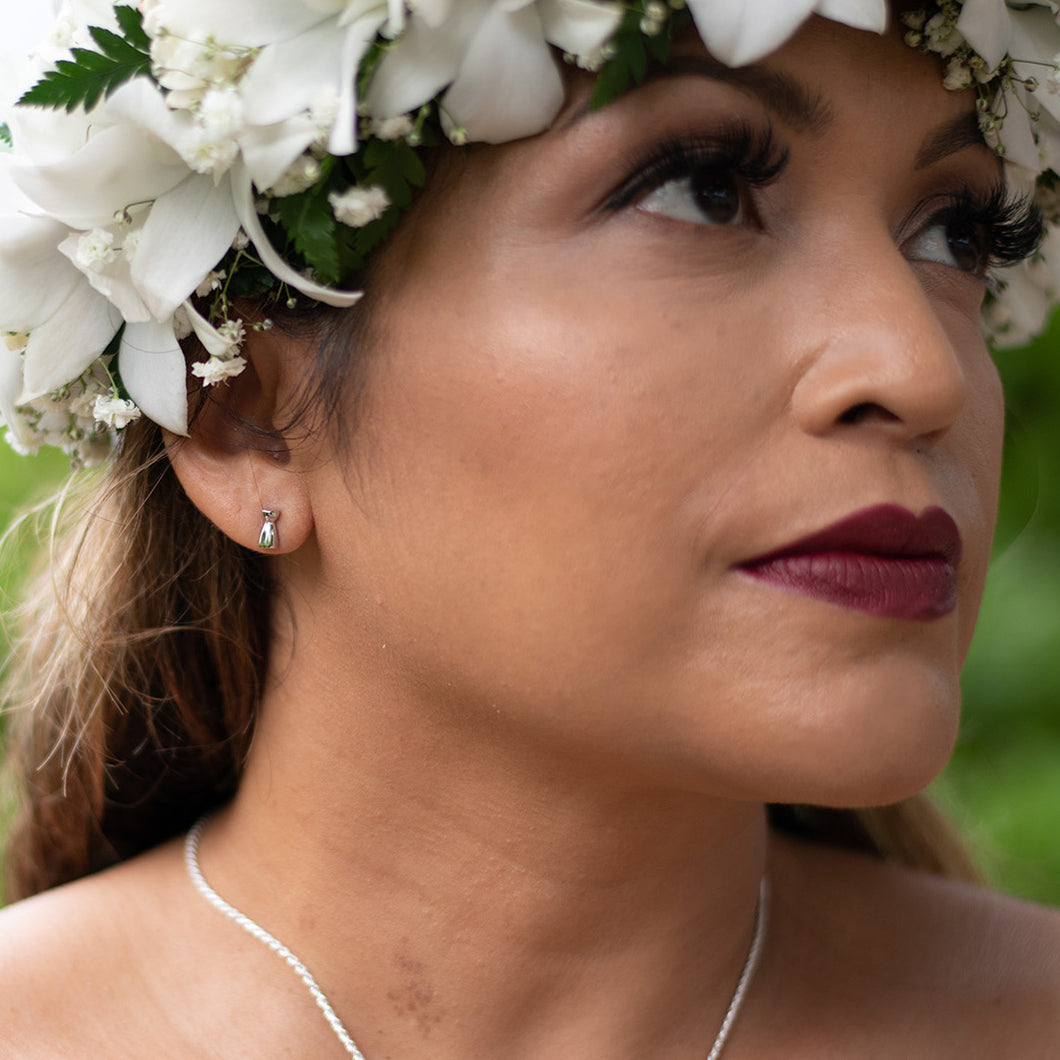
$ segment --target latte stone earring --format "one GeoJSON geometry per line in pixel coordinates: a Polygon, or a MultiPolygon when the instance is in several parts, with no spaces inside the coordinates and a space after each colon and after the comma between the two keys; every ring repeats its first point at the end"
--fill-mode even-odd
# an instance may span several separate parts
{"type": "Polygon", "coordinates": [[[263,524],[260,532],[258,544],[261,549],[271,550],[276,547],[276,530],[275,523],[280,514],[278,510],[262,509],[263,524]]]}

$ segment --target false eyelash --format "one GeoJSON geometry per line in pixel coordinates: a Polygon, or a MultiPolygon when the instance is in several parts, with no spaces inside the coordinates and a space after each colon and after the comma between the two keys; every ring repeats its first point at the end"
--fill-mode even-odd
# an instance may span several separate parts
{"type": "Polygon", "coordinates": [[[1003,184],[998,184],[986,195],[966,187],[957,192],[942,213],[949,219],[976,226],[985,234],[986,269],[994,269],[1014,265],[1032,256],[1037,249],[1044,233],[1044,221],[1041,211],[1031,197],[1010,192],[1003,184]]]}
{"type": "Polygon", "coordinates": [[[618,189],[606,204],[606,209],[619,210],[671,180],[688,176],[694,171],[710,168],[733,173],[750,187],[763,187],[775,180],[787,164],[790,151],[776,143],[771,126],[756,129],[746,122],[734,122],[705,137],[689,139],[670,139],[655,147],[648,156],[636,162],[632,169],[634,175],[618,189]]]}

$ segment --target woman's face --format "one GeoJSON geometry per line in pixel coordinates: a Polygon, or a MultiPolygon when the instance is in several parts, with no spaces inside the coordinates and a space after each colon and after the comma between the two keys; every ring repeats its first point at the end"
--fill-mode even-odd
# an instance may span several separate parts
{"type": "Polygon", "coordinates": [[[451,709],[490,739],[498,734],[634,775],[730,797],[853,804],[894,800],[924,785],[944,763],[956,728],[959,672],[978,607],[994,521],[1002,429],[1002,394],[979,330],[981,217],[960,199],[988,200],[1000,178],[995,158],[977,139],[972,96],[943,89],[937,63],[902,44],[816,19],[760,66],[733,72],[715,66],[695,37],[681,41],[670,69],[601,111],[588,112],[582,83],[549,133],[500,148],[479,148],[456,160],[395,241],[384,264],[376,305],[379,332],[351,455],[316,473],[314,504],[325,602],[336,624],[386,659],[388,680],[427,711],[451,709]],[[889,511],[876,511],[805,547],[819,559],[747,565],[877,505],[948,512],[964,543],[953,581],[946,519],[934,512],[904,569],[894,555],[906,542],[889,511]],[[869,558],[836,560],[850,535],[869,558]]]}

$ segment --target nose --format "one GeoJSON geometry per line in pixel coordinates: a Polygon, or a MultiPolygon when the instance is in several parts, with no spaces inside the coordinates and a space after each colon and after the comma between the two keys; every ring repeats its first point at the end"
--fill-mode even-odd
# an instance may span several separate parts
{"type": "Polygon", "coordinates": [[[897,443],[937,441],[952,427],[968,399],[968,381],[960,358],[938,313],[914,270],[892,243],[865,269],[865,258],[843,270],[826,268],[815,276],[802,307],[808,340],[803,369],[792,394],[792,414],[805,432],[819,436],[847,430],[875,431],[897,443]]]}

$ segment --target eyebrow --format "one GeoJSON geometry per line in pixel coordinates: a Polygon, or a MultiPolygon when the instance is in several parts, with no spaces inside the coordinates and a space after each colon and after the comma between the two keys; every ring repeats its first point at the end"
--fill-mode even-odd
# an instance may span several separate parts
{"type": "MultiPolygon", "coordinates": [[[[823,134],[834,120],[834,112],[828,103],[797,79],[782,72],[769,70],[754,64],[733,68],[707,55],[672,55],[666,65],[650,67],[643,84],[675,77],[698,76],[732,85],[757,99],[795,130],[813,135],[823,134]]],[[[948,121],[925,136],[914,161],[914,169],[921,170],[970,146],[987,146],[981,130],[976,112],[966,112],[948,121]]],[[[581,106],[562,123],[567,128],[591,112],[587,102],[581,106]]]]}
{"type": "Polygon", "coordinates": [[[958,116],[940,127],[925,138],[917,154],[914,165],[915,169],[923,169],[941,160],[970,146],[987,146],[979,126],[978,117],[974,111],[958,116]]]}
{"type": "Polygon", "coordinates": [[[823,133],[833,120],[833,112],[826,102],[796,79],[781,72],[767,70],[760,66],[754,65],[732,68],[708,56],[696,55],[679,55],[671,57],[666,66],[651,68],[644,82],[679,76],[701,76],[729,84],[755,97],[796,131],[817,135],[823,133]]]}

